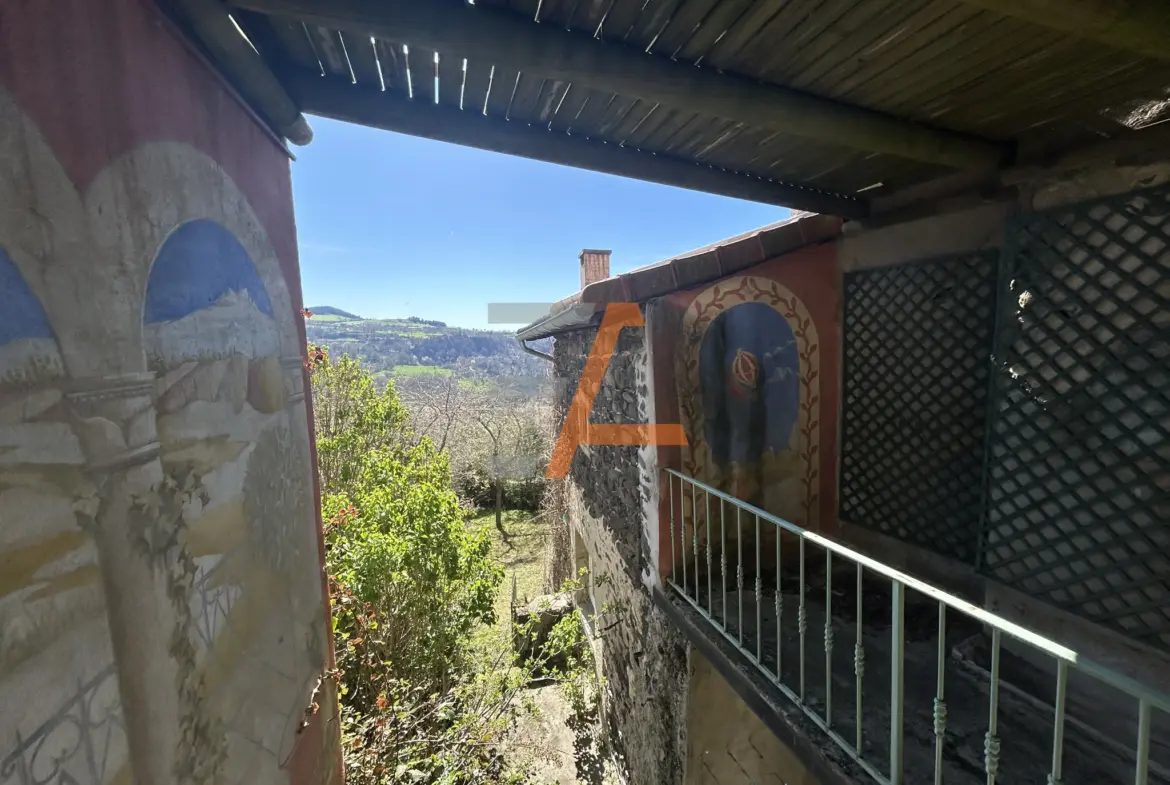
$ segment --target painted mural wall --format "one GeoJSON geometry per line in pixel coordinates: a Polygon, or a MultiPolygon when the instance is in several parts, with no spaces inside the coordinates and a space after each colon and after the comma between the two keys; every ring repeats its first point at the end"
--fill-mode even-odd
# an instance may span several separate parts
{"type": "MultiPolygon", "coordinates": [[[[838,291],[832,243],[774,259],[704,286],[667,295],[651,309],[657,421],[682,423],[689,443],[683,448],[660,448],[660,462],[791,522],[814,530],[831,531],[835,526],[836,425],[838,378],[838,291]]],[[[697,539],[702,560],[709,522],[721,540],[719,503],[696,499],[680,493],[673,507],[684,528],[688,545],[697,539]]],[[[669,554],[670,504],[664,487],[660,513],[663,531],[659,554],[669,554]]],[[[695,552],[676,544],[676,558],[693,561],[695,552]]],[[[764,527],[764,552],[773,552],[770,527],[764,527]]],[[[729,528],[726,537],[733,543],[738,535],[729,528]]],[[[676,543],[684,537],[676,528],[676,543]]],[[[670,557],[663,557],[664,573],[670,557]]]]}
{"type": "Polygon", "coordinates": [[[326,673],[331,659],[302,349],[304,341],[287,155],[169,29],[153,5],[133,0],[39,2],[14,0],[0,9],[0,700],[0,785],[131,783],[324,783],[336,780],[336,726],[307,708],[332,705],[326,673]]]}

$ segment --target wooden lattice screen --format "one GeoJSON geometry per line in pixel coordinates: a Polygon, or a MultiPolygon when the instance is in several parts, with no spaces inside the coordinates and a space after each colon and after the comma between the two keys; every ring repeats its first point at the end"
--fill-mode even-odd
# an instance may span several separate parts
{"type": "Polygon", "coordinates": [[[855,272],[845,276],[844,365],[840,515],[843,520],[973,564],[978,543],[989,360],[993,322],[996,269],[995,255],[976,254],[855,272]]]}
{"type": "Polygon", "coordinates": [[[1000,258],[973,255],[852,273],[845,277],[844,349],[840,518],[976,566],[991,579],[1156,647],[1170,650],[1170,187],[1013,217],[1000,258]]]}
{"type": "Polygon", "coordinates": [[[1150,644],[1170,649],[1170,189],[1161,189],[1015,218],[1004,255],[993,411],[981,570],[993,579],[1150,644]]]}

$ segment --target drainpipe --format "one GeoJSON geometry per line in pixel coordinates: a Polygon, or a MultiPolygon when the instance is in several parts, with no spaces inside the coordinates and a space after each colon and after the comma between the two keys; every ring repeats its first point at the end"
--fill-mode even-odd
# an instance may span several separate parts
{"type": "Polygon", "coordinates": [[[554,362],[555,361],[553,356],[549,354],[530,347],[527,345],[527,341],[523,338],[517,337],[518,343],[523,351],[529,354],[543,359],[550,362],[554,362]]]}

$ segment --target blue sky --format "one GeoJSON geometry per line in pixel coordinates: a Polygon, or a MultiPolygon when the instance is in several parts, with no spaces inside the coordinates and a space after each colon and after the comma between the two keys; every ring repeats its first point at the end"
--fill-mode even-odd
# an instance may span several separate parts
{"type": "Polygon", "coordinates": [[[304,297],[307,305],[331,305],[371,318],[418,316],[468,327],[487,328],[487,302],[550,302],[575,292],[579,286],[578,252],[583,248],[612,248],[611,273],[624,272],[786,217],[787,210],[425,140],[312,117],[315,136],[311,145],[297,149],[292,171],[304,297]]]}

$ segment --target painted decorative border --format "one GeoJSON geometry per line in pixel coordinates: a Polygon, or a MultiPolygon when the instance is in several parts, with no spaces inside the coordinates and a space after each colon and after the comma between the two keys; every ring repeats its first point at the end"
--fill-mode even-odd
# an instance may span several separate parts
{"type": "Polygon", "coordinates": [[[798,450],[803,463],[804,519],[800,524],[815,530],[819,523],[819,402],[819,368],[812,363],[819,347],[817,330],[810,313],[799,298],[777,281],[757,276],[735,276],[716,283],[699,293],[683,314],[681,347],[676,356],[676,377],[689,389],[695,391],[694,396],[680,396],[680,415],[688,440],[688,446],[682,448],[683,468],[690,476],[703,479],[711,461],[710,450],[702,436],[702,392],[699,364],[699,351],[707,329],[719,315],[738,305],[759,302],[766,303],[786,319],[794,332],[800,363],[800,409],[797,422],[798,450]]]}

